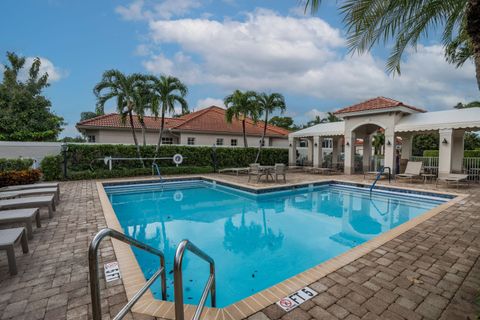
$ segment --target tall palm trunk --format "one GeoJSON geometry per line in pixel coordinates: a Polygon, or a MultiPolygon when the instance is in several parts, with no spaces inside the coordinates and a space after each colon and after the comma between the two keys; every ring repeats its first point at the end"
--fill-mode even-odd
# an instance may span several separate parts
{"type": "Polygon", "coordinates": [[[256,164],[258,162],[261,151],[262,146],[264,145],[264,141],[266,134],[268,123],[268,110],[265,111],[265,115],[264,126],[262,136],[260,143],[255,161],[256,164]]]}
{"type": "Polygon", "coordinates": [[[133,115],[131,110],[128,111],[129,115],[129,119],[133,137],[136,148],[138,158],[139,158],[142,164],[142,167],[145,168],[144,161],[143,161],[141,153],[136,134],[134,126],[133,115]]]}
{"type": "Polygon", "coordinates": [[[159,139],[155,150],[155,154],[154,158],[157,158],[160,146],[161,146],[163,135],[165,119],[165,110],[166,106],[164,104],[162,107],[161,122],[161,126],[159,134],[159,139]]]}
{"type": "Polygon", "coordinates": [[[466,25],[467,32],[471,39],[474,52],[474,59],[476,74],[477,85],[480,91],[480,0],[469,0],[467,6],[466,14],[467,22],[467,27],[466,25]]]}
{"type": "Polygon", "coordinates": [[[246,134],[246,122],[245,117],[244,115],[242,122],[243,137],[244,141],[244,147],[247,148],[248,146],[246,134]]]}
{"type": "Polygon", "coordinates": [[[142,132],[143,145],[145,148],[146,144],[146,128],[145,123],[143,119],[144,118],[138,118],[138,119],[140,123],[142,132]]]}

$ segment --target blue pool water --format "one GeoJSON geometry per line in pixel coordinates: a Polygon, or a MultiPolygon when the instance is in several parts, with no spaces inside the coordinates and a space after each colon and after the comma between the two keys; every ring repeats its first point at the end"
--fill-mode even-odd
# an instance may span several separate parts
{"type": "MultiPolygon", "coordinates": [[[[157,184],[117,186],[105,188],[122,228],[126,234],[165,252],[167,267],[168,299],[173,300],[173,259],[176,247],[181,240],[187,238],[213,258],[216,264],[217,302],[218,307],[223,307],[247,297],[340,254],[401,224],[443,203],[447,199],[376,191],[371,196],[366,189],[335,184],[256,194],[204,181],[189,181],[161,186],[157,184]]],[[[184,263],[184,295],[186,303],[197,304],[208,276],[208,264],[187,251],[184,263]]],[[[147,279],[158,269],[158,258],[140,250],[133,249],[141,268],[147,279]]],[[[160,280],[152,286],[155,297],[161,299],[160,280]]]]}

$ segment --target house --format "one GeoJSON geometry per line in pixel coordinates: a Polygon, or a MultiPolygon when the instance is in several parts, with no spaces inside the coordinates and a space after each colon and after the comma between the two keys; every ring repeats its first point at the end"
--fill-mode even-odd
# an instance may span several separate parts
{"type": "MultiPolygon", "coordinates": [[[[225,117],[226,109],[214,106],[174,118],[165,118],[165,129],[162,140],[163,144],[197,145],[238,146],[243,146],[243,140],[242,121],[234,118],[231,124],[227,122],[225,117]]],[[[129,122],[122,123],[120,115],[115,113],[103,115],[77,123],[76,127],[91,143],[117,143],[130,144],[134,142],[129,122]]],[[[268,124],[265,139],[265,146],[288,148],[288,130],[268,124]]],[[[246,130],[248,146],[254,147],[259,145],[265,123],[259,120],[256,124],[252,119],[246,118],[246,130]]],[[[161,122],[161,118],[147,116],[143,118],[146,128],[146,144],[157,144],[161,122]]],[[[143,142],[140,121],[134,116],[134,125],[139,143],[143,142]]]]}

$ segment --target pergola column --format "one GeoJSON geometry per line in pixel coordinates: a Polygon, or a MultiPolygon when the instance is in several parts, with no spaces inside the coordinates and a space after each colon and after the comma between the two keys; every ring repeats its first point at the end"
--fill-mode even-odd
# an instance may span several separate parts
{"type": "Polygon", "coordinates": [[[369,135],[365,135],[363,138],[363,166],[364,172],[370,171],[371,155],[372,148],[371,147],[371,142],[370,137],[369,135]]]}
{"type": "Polygon", "coordinates": [[[341,144],[341,139],[339,136],[335,136],[333,137],[332,138],[332,167],[335,168],[337,167],[338,159],[338,157],[341,151],[341,147],[340,142],[341,144]]]}
{"type": "Polygon", "coordinates": [[[307,161],[311,163],[312,166],[313,164],[313,147],[314,149],[313,142],[313,138],[311,137],[310,136],[307,140],[307,161]]]}
{"type": "Polygon", "coordinates": [[[345,139],[344,166],[344,173],[349,175],[354,173],[354,167],[355,145],[355,135],[352,131],[349,135],[345,135],[345,139]]]}
{"type": "Polygon", "coordinates": [[[464,139],[464,130],[442,129],[439,132],[439,159],[438,170],[439,174],[448,174],[452,172],[461,172],[463,167],[464,139]]]}
{"type": "Polygon", "coordinates": [[[402,144],[401,155],[401,159],[405,159],[409,160],[412,155],[413,137],[414,137],[413,134],[408,134],[410,135],[402,135],[402,144]]]}
{"type": "Polygon", "coordinates": [[[297,139],[296,139],[293,137],[289,137],[289,164],[290,166],[294,166],[296,165],[297,155],[297,139]]]}
{"type": "Polygon", "coordinates": [[[313,167],[321,167],[323,162],[323,150],[322,152],[323,137],[315,136],[313,139],[314,143],[313,156],[313,167]]]}
{"type": "Polygon", "coordinates": [[[390,167],[392,172],[393,174],[394,172],[396,167],[395,158],[395,137],[394,133],[392,129],[386,129],[385,132],[385,142],[384,163],[384,167],[390,167]]]}

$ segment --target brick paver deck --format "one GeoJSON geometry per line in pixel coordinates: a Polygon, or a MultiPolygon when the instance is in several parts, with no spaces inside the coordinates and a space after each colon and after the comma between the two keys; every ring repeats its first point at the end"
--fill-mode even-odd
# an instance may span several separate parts
{"type": "MultiPolygon", "coordinates": [[[[249,318],[253,320],[281,319],[477,319],[480,309],[475,302],[480,295],[480,187],[475,186],[457,191],[470,194],[464,200],[355,261],[310,285],[321,294],[287,314],[274,304],[249,318]]],[[[94,180],[63,183],[61,202],[54,217],[49,220],[43,212],[42,227],[34,232],[34,239],[29,242],[30,252],[24,256],[17,248],[18,276],[9,276],[5,252],[0,253],[0,319],[91,319],[90,296],[88,286],[88,273],[87,250],[89,241],[96,232],[106,226],[96,189],[94,180]]],[[[108,319],[124,305],[126,298],[121,280],[106,285],[102,283],[102,307],[104,319],[108,319]]],[[[324,179],[321,175],[289,174],[288,183],[324,179]]],[[[115,256],[111,244],[108,239],[101,249],[101,256],[104,262],[115,261],[115,256]]],[[[221,175],[222,179],[245,183],[247,178],[221,175]]],[[[128,315],[126,319],[151,319],[147,315],[128,315]]],[[[361,177],[334,176],[336,179],[361,180],[361,177]]],[[[432,185],[416,184],[417,188],[434,188],[432,185]]],[[[458,190],[441,188],[441,190],[458,190]]]]}

